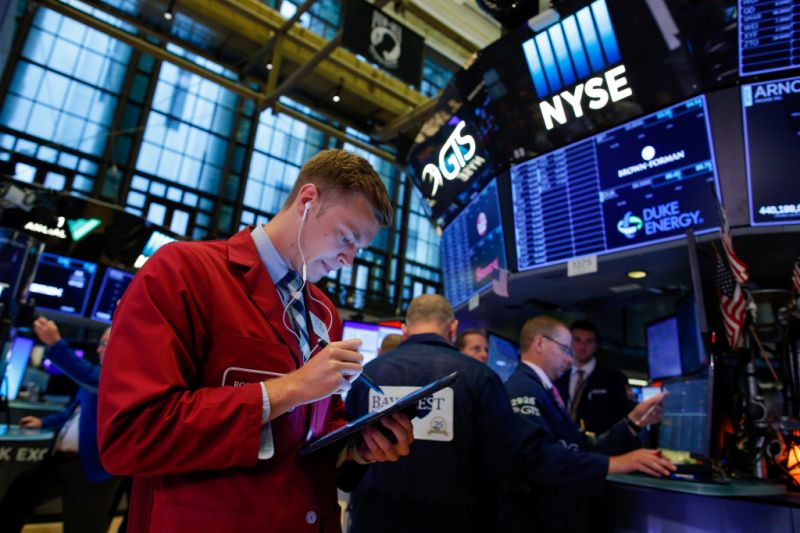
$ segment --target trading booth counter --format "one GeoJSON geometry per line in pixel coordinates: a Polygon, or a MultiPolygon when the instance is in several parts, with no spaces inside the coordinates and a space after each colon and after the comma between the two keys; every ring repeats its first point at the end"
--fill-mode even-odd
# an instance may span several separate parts
{"type": "Polygon", "coordinates": [[[653,478],[635,475],[615,475],[609,477],[603,496],[603,506],[606,511],[607,529],[617,532],[656,531],[663,533],[693,531],[735,532],[748,531],[791,533],[800,533],[800,496],[786,493],[784,485],[759,482],[733,480],[725,482],[699,482],[653,478]]]}
{"type": "Polygon", "coordinates": [[[22,428],[16,425],[8,426],[4,424],[0,426],[0,498],[2,498],[10,484],[18,475],[34,466],[45,458],[49,452],[55,435],[53,431],[44,429],[22,428]]]}

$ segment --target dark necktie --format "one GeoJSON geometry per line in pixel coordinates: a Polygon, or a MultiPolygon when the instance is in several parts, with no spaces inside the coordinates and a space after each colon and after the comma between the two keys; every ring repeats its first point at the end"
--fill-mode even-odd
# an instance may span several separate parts
{"type": "Polygon", "coordinates": [[[574,392],[570,399],[570,417],[577,421],[577,412],[581,399],[585,383],[584,374],[585,376],[585,370],[581,369],[576,369],[576,380],[574,392]]]}
{"type": "Polygon", "coordinates": [[[303,355],[304,362],[307,361],[310,355],[310,345],[306,319],[306,315],[301,293],[302,281],[295,271],[289,270],[287,274],[278,282],[277,287],[282,293],[284,302],[288,304],[288,313],[294,333],[298,336],[300,348],[303,355]]]}

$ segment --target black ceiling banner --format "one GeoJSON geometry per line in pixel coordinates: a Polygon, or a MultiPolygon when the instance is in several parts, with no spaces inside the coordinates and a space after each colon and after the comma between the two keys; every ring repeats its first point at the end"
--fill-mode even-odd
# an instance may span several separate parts
{"type": "Polygon", "coordinates": [[[346,0],[342,44],[351,51],[364,57],[400,79],[412,85],[419,87],[421,80],[423,53],[423,38],[364,0],[346,0]]]}

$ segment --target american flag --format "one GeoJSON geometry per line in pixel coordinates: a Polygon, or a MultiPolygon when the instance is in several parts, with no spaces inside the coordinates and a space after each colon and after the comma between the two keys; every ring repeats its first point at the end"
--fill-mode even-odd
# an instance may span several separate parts
{"type": "Polygon", "coordinates": [[[734,277],[738,284],[745,284],[749,278],[749,273],[747,265],[735,253],[732,242],[729,225],[725,208],[722,204],[718,204],[719,208],[720,226],[720,236],[727,259],[734,277]]]}
{"type": "Polygon", "coordinates": [[[747,299],[743,290],[732,274],[730,269],[720,255],[716,252],[716,265],[715,280],[729,346],[733,349],[738,347],[746,315],[747,299]]]}

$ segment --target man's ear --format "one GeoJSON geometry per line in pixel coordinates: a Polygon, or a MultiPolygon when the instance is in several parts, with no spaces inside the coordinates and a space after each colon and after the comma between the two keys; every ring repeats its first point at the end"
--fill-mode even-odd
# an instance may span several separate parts
{"type": "Polygon", "coordinates": [[[318,203],[319,197],[317,187],[311,183],[307,183],[301,187],[295,200],[294,205],[299,215],[302,217],[306,209],[306,204],[312,201],[312,206],[316,203],[318,203]]]}
{"type": "Polygon", "coordinates": [[[457,335],[458,327],[458,320],[454,320],[451,322],[449,330],[450,329],[449,333],[450,339],[448,339],[452,342],[454,342],[457,335]]]}
{"type": "Polygon", "coordinates": [[[408,328],[406,324],[404,323],[402,325],[401,323],[402,334],[405,341],[409,336],[408,328]]]}

